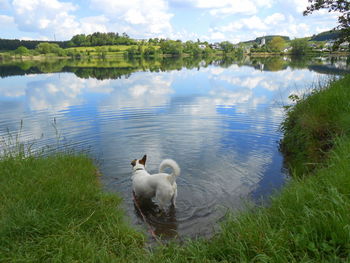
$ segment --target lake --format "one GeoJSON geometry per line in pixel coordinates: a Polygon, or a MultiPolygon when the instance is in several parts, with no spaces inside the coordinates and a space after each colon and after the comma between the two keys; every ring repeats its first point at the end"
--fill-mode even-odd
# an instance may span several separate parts
{"type": "Polygon", "coordinates": [[[166,59],[160,61],[130,60],[105,61],[99,60],[20,61],[0,63],[0,136],[5,138],[10,134],[19,134],[20,141],[34,144],[33,149],[56,144],[59,138],[61,147],[85,150],[95,159],[102,173],[102,184],[106,191],[118,193],[124,198],[123,205],[132,223],[146,230],[146,226],[133,203],[131,189],[131,160],[148,155],[147,171],[156,173],[159,163],[167,157],[177,161],[183,171],[178,179],[178,197],[176,210],[161,216],[152,204],[143,212],[157,234],[169,238],[177,236],[183,237],[210,236],[228,211],[244,209],[248,202],[259,203],[281,188],[288,178],[278,144],[281,137],[279,126],[284,116],[283,106],[291,103],[287,97],[292,94],[302,94],[314,83],[330,75],[339,75],[349,71],[347,58],[336,58],[292,59],[287,57],[263,58],[244,57],[238,60],[166,59]]]}

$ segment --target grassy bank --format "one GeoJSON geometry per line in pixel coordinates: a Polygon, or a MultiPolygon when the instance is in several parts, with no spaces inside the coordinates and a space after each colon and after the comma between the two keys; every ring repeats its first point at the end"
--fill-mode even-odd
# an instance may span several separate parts
{"type": "Polygon", "coordinates": [[[284,133],[284,137],[281,145],[286,157],[288,165],[300,176],[308,173],[321,166],[324,161],[327,157],[329,151],[334,149],[335,139],[340,136],[347,138],[350,134],[350,94],[349,90],[350,84],[350,76],[347,76],[342,79],[337,81],[331,81],[327,83],[319,84],[312,90],[311,94],[303,97],[293,96],[293,98],[298,103],[287,111],[287,116],[285,120],[282,124],[282,129],[284,133]]]}
{"type": "Polygon", "coordinates": [[[71,156],[59,155],[42,158],[5,158],[0,163],[0,217],[0,261],[25,261],[42,262],[46,261],[69,262],[75,261],[86,262],[349,262],[350,258],[350,100],[350,75],[338,81],[330,83],[302,98],[293,97],[299,102],[288,110],[286,119],[282,126],[284,133],[283,148],[288,154],[288,162],[294,172],[292,180],[279,194],[273,197],[269,207],[255,207],[238,215],[228,215],[219,233],[209,240],[193,240],[181,245],[174,243],[160,246],[149,252],[143,249],[144,243],[142,235],[131,229],[124,223],[122,213],[118,207],[120,200],[114,196],[103,194],[98,186],[94,167],[91,161],[84,156],[71,156]]]}
{"type": "Polygon", "coordinates": [[[99,185],[95,167],[90,159],[83,155],[74,155],[70,154],[36,158],[32,157],[24,159],[19,156],[4,158],[0,162],[0,262],[98,262],[133,261],[142,255],[143,235],[130,228],[124,221],[123,213],[118,207],[121,200],[114,195],[102,193],[99,185]]]}

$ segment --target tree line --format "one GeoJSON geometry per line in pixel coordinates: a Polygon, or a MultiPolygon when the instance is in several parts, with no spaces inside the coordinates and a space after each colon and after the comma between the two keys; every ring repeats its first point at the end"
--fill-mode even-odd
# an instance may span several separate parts
{"type": "Polygon", "coordinates": [[[67,41],[47,41],[33,40],[29,40],[9,39],[1,39],[0,37],[0,50],[10,51],[11,50],[15,50],[19,47],[24,47],[28,49],[34,49],[41,43],[42,43],[46,42],[51,44],[55,44],[62,48],[66,48],[67,46],[67,41]]]}
{"type": "Polygon", "coordinates": [[[0,47],[8,51],[1,54],[0,58],[4,59],[14,56],[34,56],[42,54],[61,56],[68,56],[77,58],[84,57],[94,57],[105,58],[109,56],[122,55],[129,57],[137,57],[180,56],[184,55],[195,56],[209,56],[217,53],[224,54],[224,56],[234,56],[243,54],[243,50],[227,41],[215,44],[210,44],[206,41],[202,42],[198,39],[197,41],[187,41],[153,38],[146,40],[138,40],[132,39],[125,33],[120,35],[117,33],[101,33],[97,32],[89,35],[81,34],[73,36],[71,40],[63,42],[24,41],[20,40],[12,40],[0,39],[0,47]]]}
{"type": "Polygon", "coordinates": [[[84,46],[91,46],[114,45],[131,45],[136,44],[136,40],[132,39],[125,33],[120,34],[111,32],[107,33],[94,32],[96,33],[86,35],[84,34],[80,34],[73,36],[70,40],[66,41],[50,41],[30,40],[8,39],[0,39],[0,50],[4,50],[8,51],[11,50],[15,50],[19,47],[22,46],[28,49],[35,49],[39,44],[44,43],[57,44],[61,48],[75,47],[84,46]]]}

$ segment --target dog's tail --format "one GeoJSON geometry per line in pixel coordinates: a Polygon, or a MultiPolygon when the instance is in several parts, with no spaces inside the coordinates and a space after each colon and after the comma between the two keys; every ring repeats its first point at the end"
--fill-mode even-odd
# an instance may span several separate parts
{"type": "Polygon", "coordinates": [[[163,173],[165,168],[170,168],[174,171],[171,173],[172,177],[181,175],[180,174],[180,170],[181,171],[179,166],[178,165],[174,160],[170,159],[166,159],[162,161],[159,167],[159,172],[162,173],[163,173]]]}

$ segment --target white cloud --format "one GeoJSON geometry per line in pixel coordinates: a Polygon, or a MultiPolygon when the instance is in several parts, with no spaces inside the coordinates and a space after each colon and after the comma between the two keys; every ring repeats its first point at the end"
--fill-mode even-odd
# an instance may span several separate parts
{"type": "Polygon", "coordinates": [[[226,37],[223,33],[219,32],[213,32],[211,33],[209,38],[212,40],[222,40],[226,39],[226,37]]]}
{"type": "Polygon", "coordinates": [[[243,1],[235,0],[218,0],[214,1],[210,0],[172,0],[170,2],[179,3],[192,7],[202,9],[208,9],[210,14],[215,16],[222,15],[242,14],[247,15],[252,15],[257,13],[258,11],[257,7],[271,7],[274,0],[258,0],[254,1],[248,0],[243,1]]]}
{"type": "Polygon", "coordinates": [[[172,31],[172,27],[170,20],[173,15],[169,11],[167,1],[163,0],[150,0],[146,1],[138,0],[121,1],[99,0],[91,0],[90,5],[92,9],[102,11],[104,15],[110,19],[112,23],[119,24],[119,27],[122,26],[129,29],[129,34],[146,35],[154,37],[155,34],[168,34],[172,31]]]}
{"type": "Polygon", "coordinates": [[[276,25],[284,21],[285,21],[285,16],[283,14],[279,13],[275,13],[269,16],[264,19],[265,24],[270,25],[276,25]]]}
{"type": "Polygon", "coordinates": [[[255,30],[267,30],[268,28],[264,21],[260,18],[257,16],[252,16],[250,17],[241,19],[224,26],[218,27],[213,29],[216,33],[217,34],[221,34],[218,32],[224,32],[224,33],[228,32],[232,32],[233,33],[240,30],[244,29],[255,30]]]}
{"type": "Polygon", "coordinates": [[[104,100],[103,105],[111,108],[120,110],[126,108],[149,108],[162,106],[167,104],[170,98],[170,95],[174,92],[171,86],[172,82],[172,78],[170,74],[161,74],[156,76],[149,73],[145,73],[138,75],[134,74],[131,78],[119,80],[116,86],[113,87],[113,90],[108,98],[104,100]]]}
{"type": "Polygon", "coordinates": [[[80,20],[80,26],[81,30],[80,33],[85,33],[87,34],[95,32],[108,32],[108,29],[107,25],[109,21],[109,19],[102,15],[101,16],[87,17],[80,20]]]}
{"type": "Polygon", "coordinates": [[[19,29],[28,32],[39,32],[43,34],[55,34],[60,38],[64,38],[73,35],[79,31],[79,24],[74,16],[69,13],[77,9],[77,7],[71,3],[65,2],[60,2],[56,0],[38,0],[34,1],[28,0],[14,0],[13,3],[14,17],[19,29]]]}
{"type": "Polygon", "coordinates": [[[239,2],[237,1],[230,1],[229,4],[224,7],[217,8],[213,8],[210,12],[210,14],[215,16],[220,15],[244,14],[247,15],[256,14],[257,12],[256,6],[252,2],[248,1],[239,2]]]}
{"type": "Polygon", "coordinates": [[[272,6],[275,2],[275,0],[255,0],[255,2],[258,6],[263,7],[271,8],[272,6]]]}
{"type": "Polygon", "coordinates": [[[234,31],[242,29],[242,28],[244,25],[244,23],[236,21],[234,22],[228,24],[228,25],[220,27],[219,30],[225,32],[234,32],[234,31]]]}
{"type": "Polygon", "coordinates": [[[195,7],[200,8],[211,9],[210,12],[211,15],[234,14],[255,14],[257,11],[256,6],[253,2],[249,1],[226,0],[213,1],[209,0],[194,0],[193,3],[195,7]]]}
{"type": "Polygon", "coordinates": [[[264,22],[259,18],[261,17],[256,16],[252,16],[252,17],[245,19],[242,20],[242,21],[246,28],[250,29],[254,29],[263,30],[267,29],[267,27],[264,22]]]}
{"type": "Polygon", "coordinates": [[[0,10],[5,10],[10,8],[10,4],[9,4],[8,0],[0,0],[0,10]]]}
{"type": "Polygon", "coordinates": [[[8,25],[12,25],[14,22],[14,18],[10,16],[4,15],[0,15],[0,27],[7,27],[8,25]]]}
{"type": "Polygon", "coordinates": [[[79,19],[73,14],[78,8],[77,6],[69,2],[63,2],[56,0],[38,0],[34,1],[30,0],[14,0],[13,2],[14,20],[19,30],[27,32],[36,32],[40,34],[36,39],[53,39],[54,35],[59,40],[63,40],[70,39],[73,35],[81,33],[106,32],[112,30],[109,26],[109,19],[104,15],[85,17],[79,19]]]}
{"type": "Polygon", "coordinates": [[[298,13],[302,13],[305,9],[306,11],[306,7],[309,5],[308,0],[290,0],[295,7],[295,9],[298,13]]]}
{"type": "Polygon", "coordinates": [[[302,12],[308,5],[308,0],[248,0],[244,1],[236,0],[150,0],[146,1],[142,0],[117,1],[105,0],[90,0],[84,5],[83,0],[79,6],[72,0],[0,0],[0,25],[4,37],[13,38],[43,39],[52,40],[55,35],[57,40],[69,40],[73,35],[82,33],[89,34],[95,32],[125,32],[133,38],[152,38],[156,37],[189,40],[203,39],[211,41],[220,41],[227,40],[234,42],[249,40],[265,34],[282,34],[292,37],[302,37],[314,34],[335,27],[337,22],[338,13],[329,13],[324,9],[306,17],[302,16],[302,12]],[[181,19],[190,19],[185,22],[181,19]],[[193,13],[193,17],[188,16],[193,13]],[[185,12],[181,13],[186,8],[185,12]]]}

